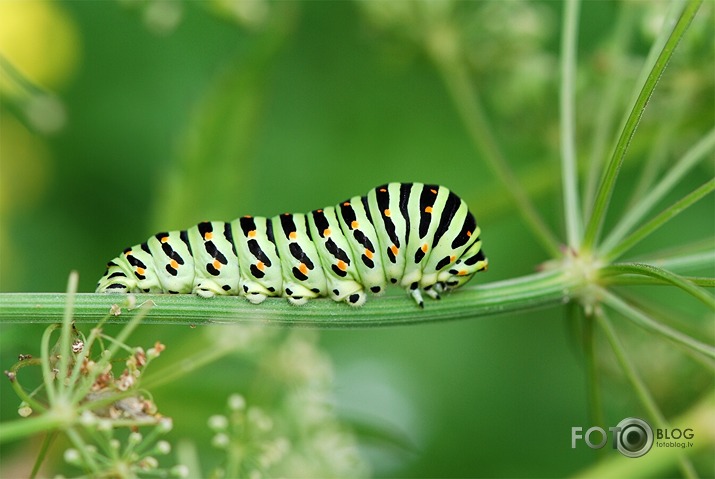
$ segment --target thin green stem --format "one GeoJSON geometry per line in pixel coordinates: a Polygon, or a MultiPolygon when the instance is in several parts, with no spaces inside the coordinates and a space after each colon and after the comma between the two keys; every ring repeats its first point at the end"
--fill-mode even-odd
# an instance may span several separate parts
{"type": "Polygon", "coordinates": [[[3,422],[0,428],[0,444],[33,435],[38,433],[50,431],[58,428],[66,424],[64,418],[49,413],[11,421],[3,422]]]}
{"type": "Polygon", "coordinates": [[[626,352],[625,348],[614,328],[604,311],[600,311],[596,316],[596,319],[604,333],[606,338],[609,342],[619,364],[626,377],[632,385],[637,396],[651,418],[655,421],[658,428],[667,428],[666,420],[649,391],[626,352]]]}
{"type": "Polygon", "coordinates": [[[630,212],[631,209],[639,206],[648,192],[652,190],[658,176],[663,169],[670,156],[674,138],[679,132],[682,125],[682,118],[690,112],[695,92],[688,88],[682,88],[675,93],[672,105],[669,109],[670,114],[667,121],[662,122],[656,134],[647,157],[626,206],[625,211],[630,212]]]}
{"type": "Polygon", "coordinates": [[[560,122],[561,128],[561,162],[564,211],[568,246],[575,251],[579,249],[582,233],[583,218],[581,216],[581,208],[579,203],[575,129],[576,122],[575,111],[575,90],[576,62],[578,35],[578,20],[580,4],[579,0],[567,0],[562,32],[561,53],[560,122]]]}
{"type": "Polygon", "coordinates": [[[591,136],[590,158],[584,194],[584,216],[590,216],[597,186],[607,154],[608,138],[615,128],[614,119],[622,97],[622,91],[625,87],[622,76],[615,73],[621,70],[622,66],[626,59],[626,50],[629,45],[634,23],[636,10],[633,3],[620,3],[614,31],[604,52],[610,74],[605,75],[606,84],[600,98],[594,126],[591,136]]]}
{"type": "Polygon", "coordinates": [[[73,445],[78,451],[80,455],[82,455],[83,459],[88,466],[90,470],[94,471],[98,470],[98,466],[93,455],[89,452],[89,448],[87,446],[80,433],[73,428],[70,427],[65,431],[73,445]]]}
{"type": "MultiPolygon", "coordinates": [[[[633,387],[640,401],[659,429],[665,429],[669,428],[669,424],[657,404],[644,382],[638,373],[634,364],[628,356],[625,348],[607,317],[602,310],[596,317],[609,342],[618,361],[624,373],[633,387]]],[[[697,476],[694,472],[693,466],[685,456],[681,454],[679,460],[681,470],[686,477],[692,478],[697,476]]]]}
{"type": "Polygon", "coordinates": [[[235,350],[232,344],[222,344],[218,347],[214,346],[207,350],[202,350],[184,359],[181,363],[172,365],[164,370],[159,371],[142,380],[141,384],[143,388],[153,389],[165,384],[171,383],[177,379],[203,367],[219,359],[235,350]]]}
{"type": "Polygon", "coordinates": [[[50,431],[46,433],[36,459],[33,465],[33,468],[30,474],[30,479],[34,479],[37,475],[41,466],[44,461],[48,451],[52,443],[57,436],[57,431],[50,431]]]}
{"type": "MultiPolygon", "coordinates": [[[[80,380],[80,376],[86,359],[88,359],[91,353],[94,343],[101,333],[101,327],[106,318],[99,322],[91,331],[89,337],[85,342],[82,352],[77,356],[70,380],[70,384],[77,384],[80,380]]],[[[75,400],[80,399],[75,396],[75,400]]]]}
{"type": "Polygon", "coordinates": [[[547,226],[537,211],[504,157],[498,144],[476,90],[471,81],[463,62],[458,56],[445,54],[440,48],[429,48],[430,52],[472,142],[494,174],[505,187],[505,191],[511,196],[523,218],[545,250],[555,257],[561,257],[559,242],[547,226]]]}
{"type": "MultiPolygon", "coordinates": [[[[621,274],[619,275],[608,279],[608,284],[625,285],[672,285],[672,283],[664,279],[652,277],[645,277],[638,275],[621,274]]],[[[715,278],[705,277],[681,276],[682,279],[695,285],[703,287],[715,287],[715,278]]]]}
{"type": "Polygon", "coordinates": [[[626,238],[622,240],[609,251],[605,246],[600,255],[607,263],[618,258],[634,246],[667,222],[710,193],[715,190],[715,179],[711,179],[663,211],[654,218],[643,225],[626,238]]]}
{"type": "Polygon", "coordinates": [[[591,424],[604,424],[599,381],[599,372],[596,349],[596,338],[593,317],[581,315],[581,321],[583,325],[583,344],[587,378],[589,406],[591,424]]]}
{"type": "Polygon", "coordinates": [[[641,259],[641,261],[650,264],[676,272],[691,271],[695,269],[701,269],[708,268],[711,272],[715,266],[715,250],[709,250],[711,251],[696,252],[689,254],[670,256],[672,257],[654,256],[652,260],[646,259],[641,259]]]}
{"type": "Polygon", "coordinates": [[[588,250],[592,249],[599,236],[618,175],[627,151],[647,104],[677,45],[687,29],[703,0],[689,0],[686,5],[651,69],[630,112],[618,139],[614,151],[598,189],[593,210],[586,227],[583,245],[584,249],[588,250]]]}
{"type": "Polygon", "coordinates": [[[615,248],[640,220],[651,211],[654,206],[666,196],[683,176],[695,166],[711,151],[715,148],[715,127],[692,147],[667,173],[648,194],[630,208],[601,245],[601,250],[606,251],[615,248]]]}
{"type": "MultiPolygon", "coordinates": [[[[351,308],[328,299],[311,301],[306,305],[295,307],[282,298],[268,299],[259,305],[253,305],[243,298],[226,296],[207,299],[192,295],[168,295],[146,294],[136,295],[137,300],[156,304],[146,316],[145,323],[177,324],[257,324],[330,328],[391,326],[470,318],[560,304],[569,290],[578,286],[579,279],[556,269],[518,278],[460,289],[438,301],[429,301],[423,310],[417,308],[411,298],[404,296],[389,296],[370,301],[360,308],[351,308]]],[[[63,314],[64,295],[56,293],[2,293],[0,297],[0,323],[16,322],[31,323],[54,322],[63,314]]],[[[125,294],[76,294],[74,317],[76,323],[94,322],[104,317],[114,304],[126,302],[125,294]]],[[[138,314],[136,310],[122,310],[120,316],[111,316],[107,322],[126,323],[138,314]]]]}
{"type": "Polygon", "coordinates": [[[78,280],[78,275],[76,271],[72,271],[69,276],[68,281],[62,325],[60,336],[59,365],[59,376],[56,382],[57,386],[58,395],[62,397],[71,385],[68,380],[70,365],[70,358],[72,355],[71,345],[73,324],[72,319],[72,314],[74,306],[74,298],[77,290],[78,280]]]}
{"type": "Polygon", "coordinates": [[[88,375],[83,378],[82,382],[75,385],[73,396],[73,401],[78,404],[89,392],[94,383],[97,378],[115,355],[119,348],[123,346],[129,336],[138,325],[145,318],[152,306],[151,302],[145,302],[137,309],[137,313],[129,320],[109,346],[107,354],[102,353],[96,363],[95,367],[91,369],[88,375]]]}
{"type": "MultiPolygon", "coordinates": [[[[51,404],[55,399],[56,395],[54,379],[55,375],[51,367],[51,352],[49,344],[52,332],[60,326],[56,324],[47,327],[43,333],[41,340],[41,361],[42,375],[48,400],[51,404]]],[[[58,306],[57,312],[57,316],[62,317],[64,316],[64,297],[63,300],[58,306]]],[[[47,321],[50,322],[56,322],[58,318],[54,318],[53,321],[47,321]]]]}
{"type": "Polygon", "coordinates": [[[684,279],[683,277],[669,271],[650,265],[642,263],[619,263],[607,266],[601,269],[601,274],[606,277],[614,275],[644,275],[665,282],[669,283],[679,288],[705,304],[715,312],[715,298],[705,290],[684,279]]]}
{"type": "Polygon", "coordinates": [[[33,412],[45,412],[47,409],[45,405],[34,399],[34,395],[37,391],[46,386],[44,383],[36,388],[33,392],[29,393],[24,389],[20,383],[18,372],[24,367],[41,364],[42,366],[42,358],[33,358],[35,359],[26,360],[16,363],[11,367],[10,371],[15,374],[15,378],[11,382],[11,386],[19,398],[30,406],[33,412]]]}
{"type": "Polygon", "coordinates": [[[624,301],[616,295],[606,290],[601,290],[601,294],[603,303],[609,306],[634,323],[648,331],[656,333],[688,349],[699,353],[711,359],[715,359],[715,347],[701,342],[689,336],[662,324],[654,320],[632,305],[624,301]]]}

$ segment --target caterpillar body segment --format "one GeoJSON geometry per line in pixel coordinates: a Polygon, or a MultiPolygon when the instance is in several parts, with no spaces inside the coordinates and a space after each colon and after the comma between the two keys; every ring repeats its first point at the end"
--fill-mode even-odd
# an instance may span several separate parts
{"type": "Polygon", "coordinates": [[[311,211],[308,221],[312,238],[318,252],[326,278],[329,295],[334,301],[345,301],[356,306],[362,305],[367,299],[353,253],[347,239],[343,234],[334,207],[325,207],[327,208],[311,211]]]}
{"type": "Polygon", "coordinates": [[[356,196],[339,204],[336,208],[336,212],[341,230],[353,254],[355,265],[365,291],[369,291],[374,295],[380,295],[384,293],[387,283],[377,233],[371,219],[366,197],[356,196]]]}
{"type": "Polygon", "coordinates": [[[239,260],[239,284],[241,294],[254,304],[258,304],[264,301],[266,297],[280,295],[283,291],[283,279],[280,258],[276,249],[272,225],[272,221],[264,217],[257,217],[245,216],[230,223],[233,233],[239,260]]]}
{"type": "Polygon", "coordinates": [[[368,294],[381,295],[389,283],[403,287],[422,307],[424,294],[438,300],[441,293],[463,286],[477,271],[487,270],[488,262],[482,251],[481,231],[465,202],[445,187],[419,183],[389,183],[335,205],[302,214],[287,213],[270,218],[245,216],[230,222],[203,222],[186,230],[158,233],[141,244],[126,249],[108,264],[104,275],[99,281],[96,292],[196,294],[205,297],[220,295],[242,295],[256,305],[271,296],[284,296],[293,304],[300,305],[311,299],[325,296],[357,307],[365,303],[368,294]]]}

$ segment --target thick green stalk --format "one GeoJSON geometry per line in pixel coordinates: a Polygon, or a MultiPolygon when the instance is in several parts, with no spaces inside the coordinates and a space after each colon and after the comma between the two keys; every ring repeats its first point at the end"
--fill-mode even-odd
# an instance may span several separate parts
{"type": "MultiPolygon", "coordinates": [[[[558,270],[554,270],[504,281],[464,288],[445,296],[442,301],[428,301],[423,309],[419,309],[410,298],[402,295],[377,298],[356,309],[328,299],[316,300],[299,307],[291,305],[283,298],[268,299],[260,305],[254,305],[239,297],[218,297],[207,299],[192,295],[173,295],[141,294],[134,296],[137,304],[152,302],[154,306],[144,319],[144,323],[181,324],[206,324],[210,323],[283,325],[328,328],[384,326],[442,321],[503,313],[559,304],[564,300],[569,290],[578,287],[577,279],[558,270]]],[[[13,323],[44,323],[60,321],[63,314],[65,295],[57,293],[0,293],[0,324],[13,323]]],[[[74,320],[78,323],[92,323],[106,317],[114,305],[121,307],[120,315],[110,317],[109,322],[126,323],[138,314],[139,307],[128,309],[126,295],[101,294],[76,294],[74,320]]]]}

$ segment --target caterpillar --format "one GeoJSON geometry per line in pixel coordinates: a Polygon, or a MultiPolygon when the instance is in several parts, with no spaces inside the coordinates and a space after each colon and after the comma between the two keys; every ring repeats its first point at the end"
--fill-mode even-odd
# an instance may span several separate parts
{"type": "Polygon", "coordinates": [[[483,252],[479,226],[463,200],[444,186],[416,183],[389,183],[375,188],[363,196],[356,196],[338,204],[302,214],[285,213],[271,218],[245,216],[230,222],[203,222],[186,230],[158,233],[142,243],[128,248],[107,264],[107,269],[98,283],[96,292],[141,293],[193,293],[203,297],[219,295],[240,295],[257,305],[272,296],[285,296],[292,304],[301,305],[313,298],[328,296],[335,301],[357,306],[364,304],[368,294],[381,295],[389,282],[403,287],[422,308],[424,295],[440,300],[440,294],[462,286],[477,272],[487,269],[488,261],[483,252]]]}

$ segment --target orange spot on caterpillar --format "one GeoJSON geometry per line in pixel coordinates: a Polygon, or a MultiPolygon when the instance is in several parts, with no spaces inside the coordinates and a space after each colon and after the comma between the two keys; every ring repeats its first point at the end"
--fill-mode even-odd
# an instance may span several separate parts
{"type": "Polygon", "coordinates": [[[423,244],[421,248],[421,249],[423,253],[427,253],[428,249],[428,245],[427,244],[423,244]]]}
{"type": "Polygon", "coordinates": [[[450,262],[454,262],[456,260],[456,256],[450,256],[450,262]]]}
{"type": "Polygon", "coordinates": [[[302,274],[307,275],[308,271],[307,267],[304,263],[300,263],[299,267],[298,268],[302,274]]]}
{"type": "Polygon", "coordinates": [[[437,194],[437,190],[433,189],[430,189],[430,190],[433,194],[437,194]]]}
{"type": "Polygon", "coordinates": [[[144,275],[145,273],[145,269],[137,266],[136,271],[139,275],[144,275]]]}
{"type": "Polygon", "coordinates": [[[326,228],[323,232],[323,236],[326,237],[330,236],[331,232],[332,231],[328,228],[326,228]]]}
{"type": "Polygon", "coordinates": [[[294,231],[289,234],[289,239],[294,240],[296,240],[297,236],[297,233],[294,231]]]}
{"type": "Polygon", "coordinates": [[[348,201],[347,201],[343,203],[343,206],[350,206],[350,202],[348,201]]]}
{"type": "Polygon", "coordinates": [[[253,238],[255,237],[257,233],[256,234],[256,230],[252,230],[248,232],[248,236],[249,238],[253,238]]]}
{"type": "Polygon", "coordinates": [[[258,261],[256,264],[257,269],[261,271],[264,271],[265,266],[263,262],[262,261],[258,261]]]}
{"type": "Polygon", "coordinates": [[[131,252],[133,251],[129,250],[124,253],[127,257],[131,255],[133,253],[131,252]]]}
{"type": "Polygon", "coordinates": [[[323,213],[323,209],[319,209],[318,208],[317,213],[323,213]]]}
{"type": "Polygon", "coordinates": [[[385,192],[388,191],[384,188],[380,188],[379,191],[381,192],[385,192]]]}
{"type": "Polygon", "coordinates": [[[390,248],[392,252],[396,257],[397,255],[399,250],[396,245],[393,244],[390,248]]]}
{"type": "Polygon", "coordinates": [[[170,266],[175,269],[178,269],[179,267],[179,265],[177,261],[172,259],[170,262],[170,266]]]}
{"type": "Polygon", "coordinates": [[[167,236],[163,237],[162,237],[160,241],[162,242],[160,243],[167,243],[169,241],[169,237],[167,236]]]}
{"type": "Polygon", "coordinates": [[[366,248],[364,253],[367,258],[372,259],[373,257],[373,252],[370,250],[366,248]]]}
{"type": "Polygon", "coordinates": [[[339,260],[336,265],[340,270],[345,271],[347,270],[347,265],[344,261],[340,260],[339,260]]]}
{"type": "Polygon", "coordinates": [[[244,218],[252,218],[252,216],[250,215],[245,215],[244,218]]]}
{"type": "Polygon", "coordinates": [[[384,216],[389,217],[390,217],[391,213],[389,209],[385,209],[384,212],[384,216]]]}
{"type": "Polygon", "coordinates": [[[359,225],[358,221],[354,220],[356,221],[352,221],[351,225],[351,229],[356,229],[360,226],[359,225]]]}
{"type": "Polygon", "coordinates": [[[467,271],[465,270],[460,270],[457,275],[459,276],[463,276],[467,275],[467,271]]]}
{"type": "Polygon", "coordinates": [[[427,213],[432,213],[433,209],[432,206],[427,206],[424,211],[427,213]]]}
{"type": "Polygon", "coordinates": [[[213,236],[213,233],[211,232],[206,232],[204,235],[204,239],[205,241],[212,240],[213,236]]]}
{"type": "Polygon", "coordinates": [[[467,231],[467,237],[471,237],[472,233],[471,231],[467,231]]]}
{"type": "Polygon", "coordinates": [[[214,261],[212,263],[213,267],[217,270],[219,270],[220,269],[222,265],[218,260],[214,259],[214,261]]]}

